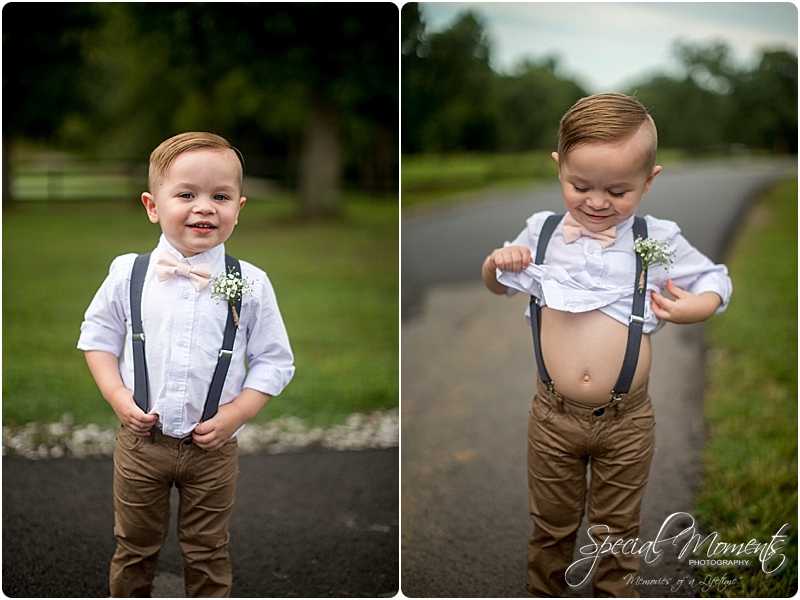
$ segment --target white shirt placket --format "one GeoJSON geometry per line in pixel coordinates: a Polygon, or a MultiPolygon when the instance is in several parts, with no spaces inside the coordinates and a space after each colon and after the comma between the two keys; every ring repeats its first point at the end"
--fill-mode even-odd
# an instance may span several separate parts
{"type": "Polygon", "coordinates": [[[175,288],[175,306],[172,331],[169,340],[170,347],[167,353],[167,363],[165,367],[166,400],[164,413],[161,417],[165,433],[171,434],[181,432],[187,419],[186,411],[187,403],[192,399],[187,399],[188,379],[193,344],[192,333],[198,294],[187,277],[176,277],[173,281],[175,288]]]}

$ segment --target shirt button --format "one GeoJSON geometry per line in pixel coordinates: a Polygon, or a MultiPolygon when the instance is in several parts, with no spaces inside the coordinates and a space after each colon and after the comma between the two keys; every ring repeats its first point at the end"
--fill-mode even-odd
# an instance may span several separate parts
{"type": "Polygon", "coordinates": [[[191,294],[189,290],[184,290],[182,294],[182,295],[184,299],[188,299],[189,298],[191,294]]]}
{"type": "Polygon", "coordinates": [[[168,426],[167,429],[167,431],[171,433],[172,432],[174,431],[174,427],[172,426],[168,426]]]}
{"type": "Polygon", "coordinates": [[[588,250],[589,253],[593,255],[596,251],[596,248],[593,246],[591,246],[588,250]]]}
{"type": "Polygon", "coordinates": [[[180,338],[177,340],[177,344],[180,346],[184,346],[185,344],[185,340],[184,338],[180,338]]]}
{"type": "Polygon", "coordinates": [[[180,388],[179,384],[175,383],[172,385],[172,389],[175,391],[179,390],[180,388]]]}

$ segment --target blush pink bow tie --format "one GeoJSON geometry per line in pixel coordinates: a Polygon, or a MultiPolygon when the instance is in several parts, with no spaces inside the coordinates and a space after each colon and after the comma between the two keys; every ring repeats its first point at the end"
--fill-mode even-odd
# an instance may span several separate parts
{"type": "Polygon", "coordinates": [[[597,240],[604,249],[614,243],[616,235],[616,226],[612,226],[605,230],[598,232],[591,231],[579,224],[578,222],[571,214],[567,213],[564,220],[563,229],[563,236],[565,243],[569,244],[579,239],[582,235],[591,237],[597,240]]]}
{"type": "Polygon", "coordinates": [[[211,277],[211,265],[208,263],[202,263],[195,265],[191,265],[178,261],[173,255],[166,251],[160,254],[156,267],[156,275],[160,283],[166,281],[177,274],[188,278],[198,292],[202,290],[209,284],[211,277]]]}

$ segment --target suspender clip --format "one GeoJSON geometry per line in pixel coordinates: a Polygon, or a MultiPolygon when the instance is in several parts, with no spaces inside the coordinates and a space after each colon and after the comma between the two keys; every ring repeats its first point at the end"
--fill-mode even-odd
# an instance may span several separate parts
{"type": "Polygon", "coordinates": [[[618,393],[613,391],[611,392],[612,396],[611,403],[609,404],[614,404],[622,400],[626,394],[622,393],[618,393]]]}
{"type": "Polygon", "coordinates": [[[645,320],[644,318],[637,315],[631,314],[629,318],[629,323],[633,323],[635,322],[640,324],[644,324],[645,320]]]}
{"type": "Polygon", "coordinates": [[[226,357],[232,357],[233,353],[233,351],[231,350],[221,349],[219,353],[219,358],[226,357]]]}
{"type": "Polygon", "coordinates": [[[145,340],[145,335],[142,333],[134,333],[132,336],[132,340],[135,341],[140,341],[144,342],[145,340]]]}

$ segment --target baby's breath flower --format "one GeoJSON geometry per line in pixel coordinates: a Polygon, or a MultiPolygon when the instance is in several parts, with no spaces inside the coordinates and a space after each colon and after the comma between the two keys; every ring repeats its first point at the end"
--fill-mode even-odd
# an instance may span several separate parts
{"type": "Polygon", "coordinates": [[[647,238],[637,237],[634,243],[634,251],[641,256],[643,270],[640,279],[638,289],[639,293],[643,292],[644,284],[644,274],[651,265],[663,263],[666,271],[674,261],[675,251],[670,251],[667,242],[654,238],[647,238]]]}
{"type": "Polygon", "coordinates": [[[253,282],[245,278],[241,278],[236,275],[234,269],[230,267],[228,275],[222,274],[212,279],[211,284],[211,297],[216,299],[218,305],[221,300],[225,300],[230,304],[235,326],[238,328],[239,324],[239,318],[234,304],[245,295],[244,294],[253,292],[253,282]]]}

